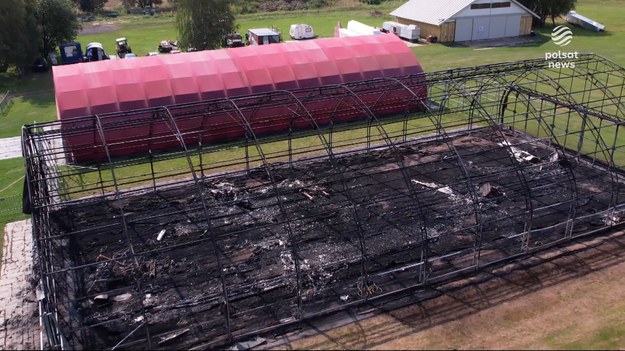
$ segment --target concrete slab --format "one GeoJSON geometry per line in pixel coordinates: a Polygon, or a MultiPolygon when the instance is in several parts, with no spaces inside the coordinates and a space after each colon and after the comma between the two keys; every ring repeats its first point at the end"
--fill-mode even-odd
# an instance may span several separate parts
{"type": "Polygon", "coordinates": [[[38,307],[35,290],[33,283],[37,281],[33,271],[34,254],[32,239],[32,227],[30,219],[18,222],[10,223],[5,226],[5,236],[3,248],[2,266],[0,270],[0,350],[24,350],[40,348],[40,334],[38,312],[38,307]]]}
{"type": "Polygon", "coordinates": [[[0,138],[0,160],[14,158],[22,157],[21,142],[21,137],[13,137],[9,138],[0,138]]]}

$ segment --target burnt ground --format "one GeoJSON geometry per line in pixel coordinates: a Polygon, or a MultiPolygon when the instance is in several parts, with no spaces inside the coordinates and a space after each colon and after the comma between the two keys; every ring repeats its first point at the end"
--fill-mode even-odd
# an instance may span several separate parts
{"type": "Polygon", "coordinates": [[[274,165],[244,173],[207,177],[201,186],[205,209],[196,186],[179,187],[111,201],[93,200],[52,212],[52,248],[61,327],[72,346],[80,348],[104,348],[120,343],[127,348],[187,348],[200,345],[217,346],[227,342],[226,314],[236,337],[340,307],[366,297],[374,297],[475,268],[475,263],[484,264],[522,253],[524,241],[529,249],[611,225],[620,220],[604,212],[611,206],[611,190],[622,191],[602,166],[560,152],[527,136],[501,133],[486,129],[456,134],[449,142],[434,140],[409,142],[393,151],[385,148],[339,156],[334,163],[326,159],[296,162],[292,165],[274,165]],[[452,143],[460,157],[450,150],[452,143]]]}

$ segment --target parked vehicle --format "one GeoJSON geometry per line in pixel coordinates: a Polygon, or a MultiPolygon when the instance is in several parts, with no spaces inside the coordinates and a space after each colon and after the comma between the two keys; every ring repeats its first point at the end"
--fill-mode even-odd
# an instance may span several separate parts
{"type": "Polygon", "coordinates": [[[108,55],[105,52],[103,47],[101,43],[95,42],[91,42],[93,43],[89,43],[86,47],[86,53],[85,58],[84,60],[88,62],[97,61],[107,60],[110,59],[108,55]]]}
{"type": "Polygon", "coordinates": [[[124,58],[126,54],[131,53],[132,53],[132,50],[126,38],[122,37],[123,38],[117,38],[116,41],[116,48],[117,56],[121,58],[124,58]]]}
{"type": "Polygon", "coordinates": [[[32,69],[35,72],[44,72],[48,71],[49,67],[48,63],[45,58],[41,57],[38,57],[33,64],[32,69]]]}
{"type": "Polygon", "coordinates": [[[81,48],[81,44],[77,42],[72,42],[68,43],[64,43],[59,46],[61,57],[61,64],[72,64],[82,62],[83,58],[83,53],[81,48]]]}
{"type": "Polygon", "coordinates": [[[313,29],[313,27],[307,24],[292,24],[289,31],[290,38],[297,40],[312,39],[317,37],[313,29]]]}
{"type": "Polygon", "coordinates": [[[241,47],[245,46],[245,42],[243,40],[242,36],[238,33],[235,32],[224,36],[222,45],[225,47],[231,48],[236,47],[241,47]]]}
{"type": "Polygon", "coordinates": [[[280,32],[269,28],[258,28],[254,29],[249,29],[246,36],[249,45],[265,45],[279,43],[282,41],[281,34],[280,32]]]}
{"type": "Polygon", "coordinates": [[[383,31],[387,33],[391,33],[396,35],[404,39],[414,42],[418,41],[420,34],[420,29],[415,25],[408,25],[390,21],[383,23],[383,31]]]}
{"type": "Polygon", "coordinates": [[[173,50],[178,50],[177,41],[166,40],[162,40],[158,46],[158,52],[161,53],[169,53],[173,50]]]}

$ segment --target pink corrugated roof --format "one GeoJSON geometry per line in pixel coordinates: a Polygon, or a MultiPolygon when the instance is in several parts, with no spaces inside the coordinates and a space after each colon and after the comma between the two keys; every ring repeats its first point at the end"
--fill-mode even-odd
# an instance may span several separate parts
{"type": "Polygon", "coordinates": [[[393,34],[356,37],[332,38],[285,43],[281,44],[217,50],[119,60],[111,60],[53,67],[53,72],[58,115],[59,119],[86,115],[120,111],[198,101],[223,97],[231,97],[280,89],[292,89],[347,82],[379,77],[423,72],[412,50],[393,34]]]}

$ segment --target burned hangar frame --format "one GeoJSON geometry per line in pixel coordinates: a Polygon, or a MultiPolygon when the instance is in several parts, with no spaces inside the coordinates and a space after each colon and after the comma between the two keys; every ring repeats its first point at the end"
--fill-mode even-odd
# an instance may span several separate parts
{"type": "Polygon", "coordinates": [[[33,226],[43,297],[40,302],[47,343],[50,348],[172,348],[217,347],[315,317],[441,282],[584,236],[606,232],[623,222],[625,143],[623,135],[625,69],[598,55],[584,54],[575,59],[575,69],[556,68],[543,58],[290,91],[283,91],[90,117],[30,125],[23,128],[23,147],[26,166],[27,207],[33,214],[33,226]],[[238,140],[206,143],[207,122],[214,141],[237,130],[238,140]],[[118,138],[118,134],[147,127],[149,136],[118,138]],[[90,140],[83,149],[65,147],[67,138],[90,140]],[[146,153],[122,158],[125,149],[135,150],[139,144],[146,153]],[[427,99],[414,92],[427,86],[427,99]]]}

